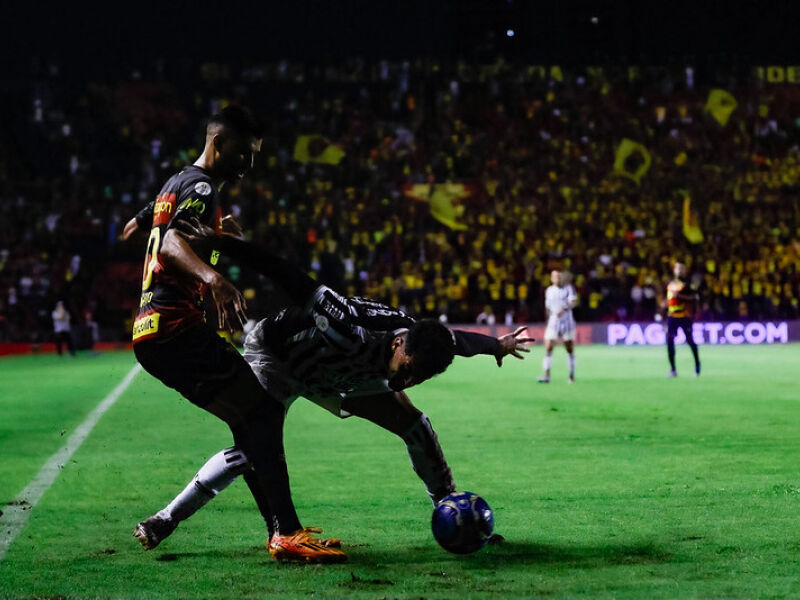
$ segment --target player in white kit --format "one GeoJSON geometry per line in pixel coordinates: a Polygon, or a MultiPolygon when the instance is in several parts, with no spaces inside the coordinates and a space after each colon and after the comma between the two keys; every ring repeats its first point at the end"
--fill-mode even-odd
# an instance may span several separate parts
{"type": "Polygon", "coordinates": [[[545,292],[545,305],[547,325],[544,336],[546,353],[543,359],[543,374],[537,381],[541,383],[549,383],[553,349],[559,337],[563,342],[568,356],[569,383],[574,383],[575,362],[574,347],[574,341],[576,333],[576,323],[572,311],[577,304],[578,298],[575,290],[569,281],[568,273],[553,270],[551,274],[551,284],[545,292]]]}

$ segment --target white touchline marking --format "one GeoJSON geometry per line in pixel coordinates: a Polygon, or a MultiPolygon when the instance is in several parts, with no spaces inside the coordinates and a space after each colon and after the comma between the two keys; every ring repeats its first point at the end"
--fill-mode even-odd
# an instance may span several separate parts
{"type": "Polygon", "coordinates": [[[51,456],[31,482],[22,491],[12,503],[2,507],[3,514],[0,518],[0,561],[2,561],[10,545],[24,527],[31,512],[46,491],[51,486],[61,470],[87,437],[104,413],[109,409],[128,387],[137,373],[143,369],[138,364],[132,368],[121,382],[108,394],[77,428],[68,439],[64,446],[51,456]]]}

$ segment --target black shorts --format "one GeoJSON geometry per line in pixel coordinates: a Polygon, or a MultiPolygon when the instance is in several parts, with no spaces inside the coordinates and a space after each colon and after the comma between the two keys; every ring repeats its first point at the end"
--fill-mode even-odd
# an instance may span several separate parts
{"type": "Polygon", "coordinates": [[[693,319],[690,317],[667,317],[667,338],[670,340],[674,339],[677,334],[679,329],[682,329],[687,338],[687,341],[693,341],[692,331],[693,325],[693,319]]]}
{"type": "Polygon", "coordinates": [[[134,352],[139,362],[145,370],[169,387],[174,389],[193,403],[201,407],[205,406],[227,388],[238,381],[251,379],[258,389],[261,389],[250,367],[234,346],[223,339],[212,330],[206,327],[196,327],[165,341],[149,340],[140,342],[134,346],[134,352]]]}

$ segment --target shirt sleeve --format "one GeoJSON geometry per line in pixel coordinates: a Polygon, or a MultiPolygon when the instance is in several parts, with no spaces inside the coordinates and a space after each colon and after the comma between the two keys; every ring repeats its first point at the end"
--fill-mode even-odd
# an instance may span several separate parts
{"type": "Polygon", "coordinates": [[[576,302],[577,300],[577,295],[575,289],[572,285],[569,285],[568,288],[567,302],[576,302]]]}
{"type": "Polygon", "coordinates": [[[214,220],[214,209],[217,204],[217,192],[210,182],[204,178],[187,182],[181,191],[177,200],[177,207],[175,213],[170,222],[169,228],[173,228],[178,221],[196,218],[203,224],[212,225],[214,220]]]}
{"type": "Polygon", "coordinates": [[[325,286],[319,286],[314,295],[307,309],[320,331],[326,338],[340,346],[352,347],[361,343],[369,337],[408,328],[415,323],[413,319],[398,309],[362,298],[346,298],[325,286]]]}
{"type": "Polygon", "coordinates": [[[451,330],[455,339],[455,354],[459,356],[468,357],[474,356],[478,354],[483,354],[495,356],[500,352],[500,343],[497,338],[477,333],[458,330],[451,330]]]}
{"type": "Polygon", "coordinates": [[[368,331],[386,331],[390,332],[411,327],[415,323],[414,319],[399,309],[391,306],[367,299],[358,297],[347,298],[347,302],[354,314],[354,322],[368,331]]]}
{"type": "Polygon", "coordinates": [[[151,201],[134,216],[135,220],[139,229],[145,231],[150,230],[152,226],[154,210],[155,201],[151,201]]]}
{"type": "Polygon", "coordinates": [[[318,296],[319,284],[301,269],[284,258],[274,255],[257,245],[225,235],[215,237],[213,244],[225,254],[251,269],[271,279],[285,290],[296,305],[305,307],[318,296]]]}
{"type": "Polygon", "coordinates": [[[545,294],[545,306],[548,310],[552,312],[556,312],[553,306],[553,300],[552,287],[547,287],[545,294]]]}
{"type": "Polygon", "coordinates": [[[341,350],[350,351],[364,341],[364,330],[355,322],[353,309],[348,303],[346,299],[329,288],[323,285],[318,287],[305,310],[312,318],[318,331],[330,342],[341,350]]]}

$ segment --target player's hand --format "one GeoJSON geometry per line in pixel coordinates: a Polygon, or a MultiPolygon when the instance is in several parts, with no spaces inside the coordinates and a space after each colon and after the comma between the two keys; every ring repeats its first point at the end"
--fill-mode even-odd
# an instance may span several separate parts
{"type": "Polygon", "coordinates": [[[244,233],[240,223],[238,221],[232,214],[228,214],[221,219],[221,228],[222,234],[230,236],[239,239],[243,239],[244,233]]]}
{"type": "Polygon", "coordinates": [[[217,274],[208,285],[214,303],[217,309],[218,323],[219,329],[232,333],[237,330],[240,330],[247,321],[245,312],[246,306],[246,301],[240,292],[229,282],[222,276],[217,274]]]}
{"type": "Polygon", "coordinates": [[[505,356],[511,355],[519,359],[525,358],[519,352],[531,352],[527,345],[535,342],[535,338],[519,337],[525,332],[527,328],[523,326],[518,328],[513,332],[497,338],[500,344],[500,349],[497,355],[495,356],[498,367],[502,366],[502,361],[505,356]]]}
{"type": "Polygon", "coordinates": [[[201,223],[195,216],[189,219],[177,221],[175,228],[178,234],[188,242],[193,247],[205,247],[208,243],[212,241],[215,236],[215,231],[210,227],[201,223]]]}

